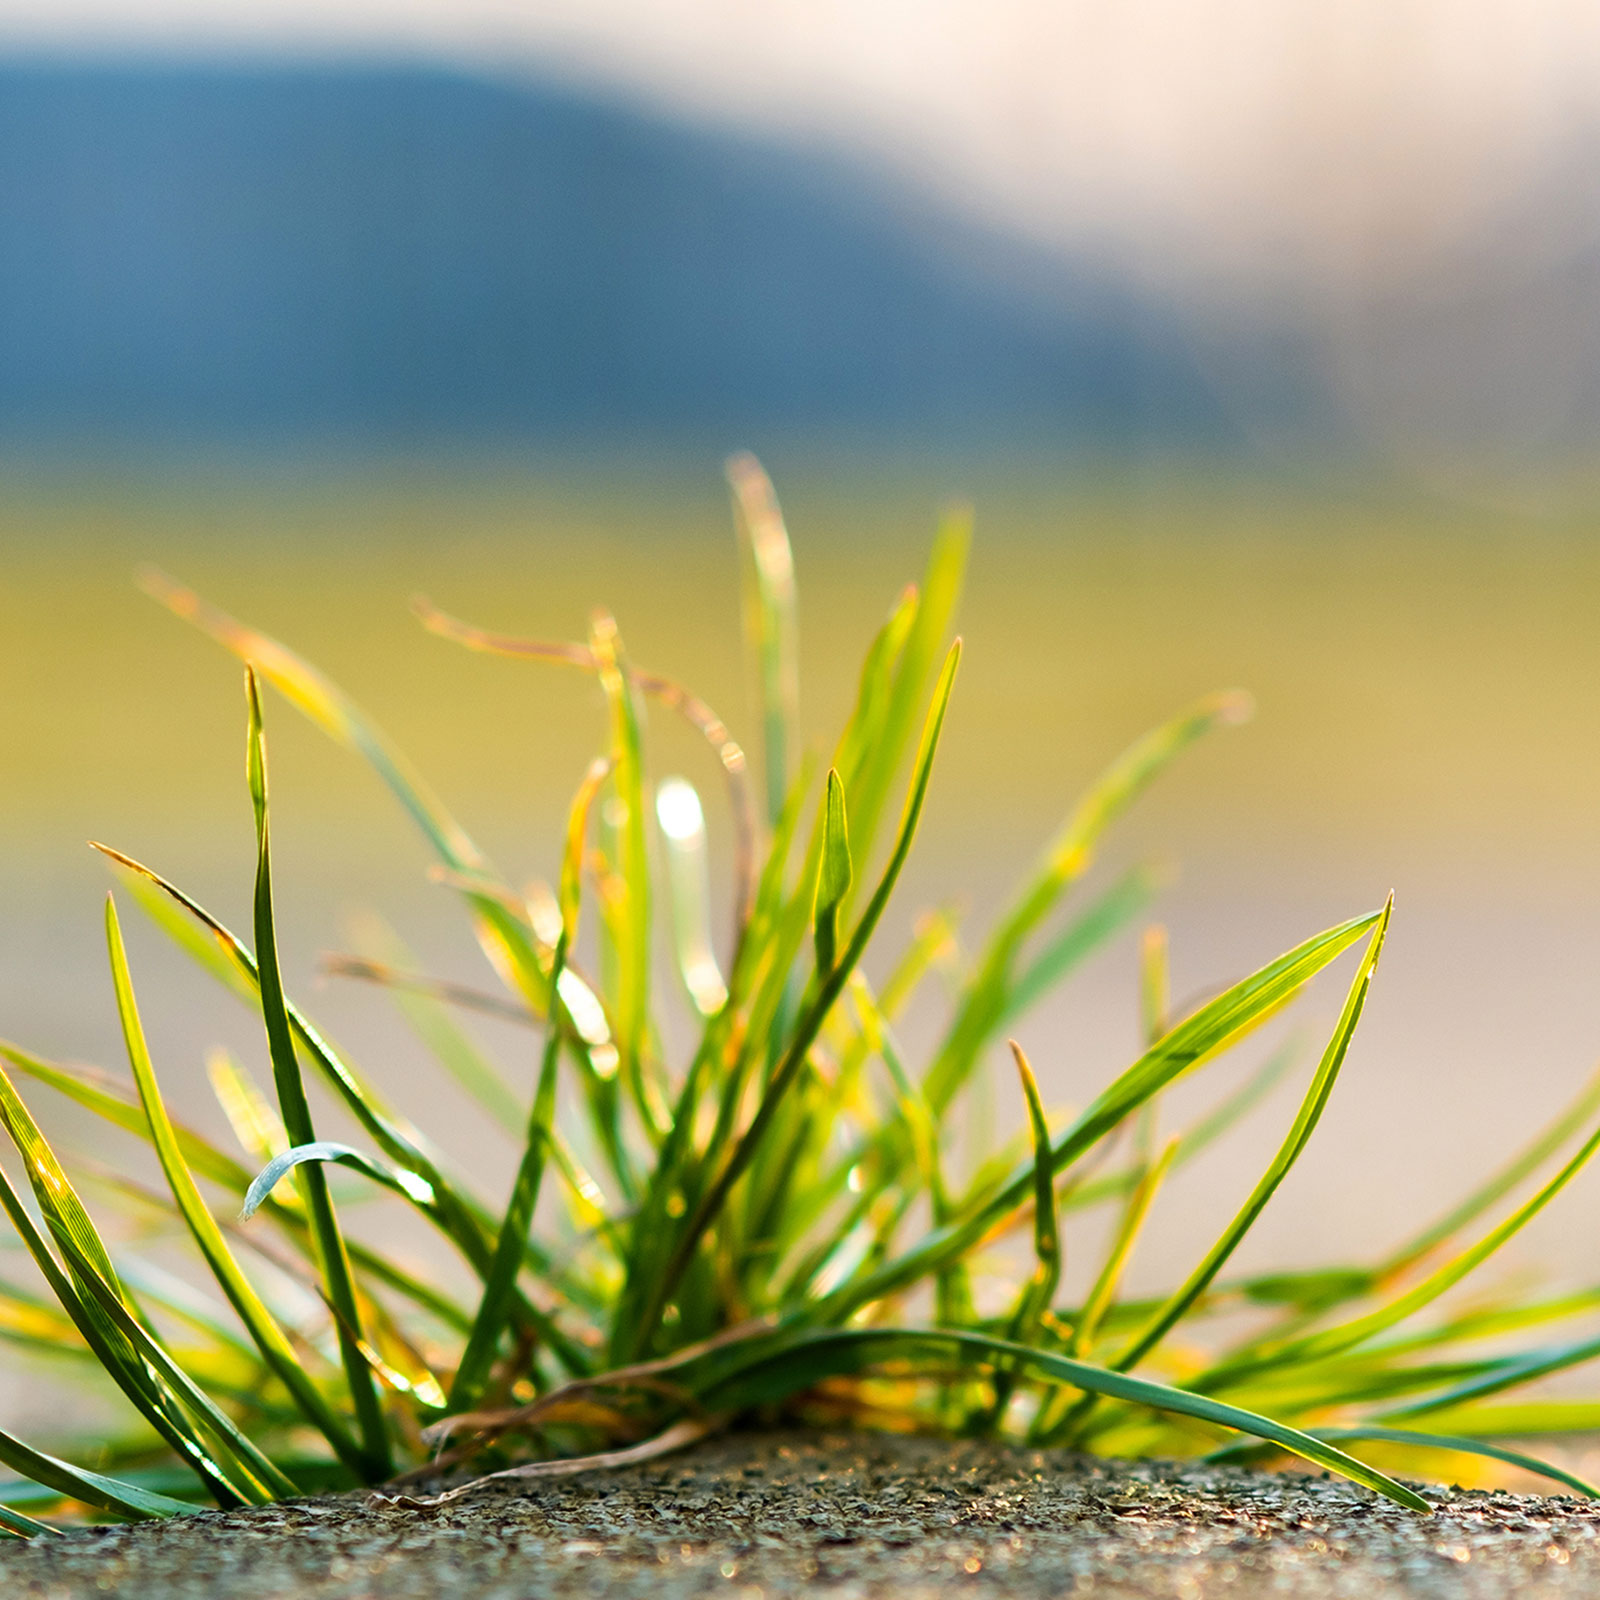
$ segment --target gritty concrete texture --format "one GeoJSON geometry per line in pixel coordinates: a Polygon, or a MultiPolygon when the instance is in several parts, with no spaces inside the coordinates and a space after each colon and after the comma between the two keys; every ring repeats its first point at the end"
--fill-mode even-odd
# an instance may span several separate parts
{"type": "Polygon", "coordinates": [[[1094,1463],[1061,1454],[868,1435],[742,1434],[642,1468],[486,1489],[431,1513],[349,1497],[195,1516],[152,1525],[79,1530],[62,1539],[0,1549],[0,1595],[10,1600],[104,1596],[143,1600],[365,1600],[531,1600],[541,1596],[663,1600],[787,1600],[791,1597],[1099,1597],[1103,1600],[1209,1600],[1213,1597],[1441,1597],[1600,1596],[1600,1511],[1579,1500],[1430,1488],[1436,1515],[1414,1516],[1340,1480],[1181,1465],[1094,1463]]]}

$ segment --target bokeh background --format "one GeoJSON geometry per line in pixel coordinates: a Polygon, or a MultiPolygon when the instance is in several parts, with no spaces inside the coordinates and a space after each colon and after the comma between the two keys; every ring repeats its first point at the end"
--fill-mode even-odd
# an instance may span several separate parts
{"type": "MultiPolygon", "coordinates": [[[[237,668],[134,590],[134,570],[151,561],[307,652],[365,703],[518,878],[554,873],[557,820],[603,725],[585,680],[462,655],[415,627],[410,594],[505,630],[574,638],[595,603],[613,608],[636,659],[698,687],[752,744],[722,457],[757,450],[784,498],[800,575],[806,727],[821,744],[845,714],[859,654],[955,494],[977,505],[965,666],[931,809],[893,931],[927,903],[963,905],[971,943],[1089,777],[1139,731],[1210,688],[1251,688],[1259,715],[1186,759],[1120,833],[1106,867],[1154,856],[1178,869],[1164,900],[1180,996],[1232,979],[1323,925],[1397,895],[1397,918],[1375,993],[1324,1129],[1246,1248],[1249,1266],[1338,1260],[1392,1242],[1467,1185],[1577,1087],[1600,1043],[1600,11],[1577,0],[1194,0],[739,3],[735,0],[0,1],[0,1033],[48,1053],[120,1064],[88,836],[148,859],[236,924],[246,923],[252,852],[237,668]]],[[[379,906],[432,971],[482,978],[467,932],[377,783],[277,702],[271,716],[280,890],[292,984],[420,1123],[443,1129],[491,1183],[510,1158],[464,1108],[441,1104],[381,994],[317,976],[361,909],[379,906]]],[[[1082,1100],[1137,1047],[1134,945],[1125,937],[1029,1022],[1023,1036],[1053,1097],[1082,1100]]],[[[220,1039],[260,1062],[253,1028],[149,935],[132,952],[159,1064],[204,1123],[201,1052],[220,1039]]],[[[1134,1280],[1166,1278],[1206,1246],[1292,1113],[1289,1088],[1172,1188],[1134,1280]]],[[[1517,1269],[1587,1282],[1600,1271],[1589,1184],[1517,1244],[1517,1269]]],[[[702,754],[660,728],[655,767],[710,781],[702,754]]],[[[518,1082],[533,1070],[525,1040],[497,1039],[518,1082]]],[[[1307,1022],[1331,1021],[1337,989],[1306,1002],[1307,1022]]]]}

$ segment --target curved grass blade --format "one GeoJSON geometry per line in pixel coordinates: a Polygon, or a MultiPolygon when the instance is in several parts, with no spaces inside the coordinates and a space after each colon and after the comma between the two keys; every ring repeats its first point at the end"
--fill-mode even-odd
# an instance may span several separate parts
{"type": "MultiPolygon", "coordinates": [[[[478,1208],[457,1192],[424,1149],[420,1135],[396,1119],[290,1000],[283,1001],[295,1039],[359,1123],[392,1161],[424,1178],[434,1190],[438,1223],[479,1276],[488,1270],[491,1252],[478,1208]]],[[[182,908],[206,930],[223,960],[244,986],[243,992],[258,1003],[258,963],[248,948],[217,919],[177,887],[140,862],[98,842],[93,847],[123,868],[131,881],[145,881],[182,908]]],[[[589,1363],[534,1307],[520,1299],[519,1315],[536,1323],[576,1376],[589,1371],[589,1363]]],[[[400,1276],[393,1284],[414,1298],[419,1298],[400,1276]]],[[[376,1272],[382,1260],[371,1256],[367,1269],[376,1272]]],[[[455,1321],[460,1315],[451,1307],[445,1320],[455,1321]]],[[[238,1193],[248,1187],[248,1173],[238,1193]]],[[[424,1295],[432,1292],[418,1285],[424,1295]]]]}
{"type": "Polygon", "coordinates": [[[927,1094],[937,1114],[943,1114],[972,1071],[981,1051],[1001,1022],[1015,967],[1025,941],[1088,867],[1101,836],[1175,758],[1211,729],[1243,721],[1250,713],[1251,701],[1236,691],[1209,696],[1178,717],[1143,737],[1121,755],[1088,791],[1047,850],[1042,863],[990,937],[927,1077],[927,1094]]]}
{"type": "Polygon", "coordinates": [[[1310,1434],[1236,1406],[1035,1348],[965,1330],[881,1329],[837,1329],[794,1338],[760,1341],[757,1352],[726,1367],[727,1354],[700,1359],[718,1363],[694,1389],[702,1403],[715,1410],[737,1410],[787,1397],[825,1378],[877,1365],[929,1359],[947,1364],[952,1354],[988,1363],[1006,1361],[1035,1375],[1138,1406],[1175,1414],[1273,1443],[1319,1466],[1373,1490],[1407,1509],[1427,1513],[1430,1504],[1412,1490],[1310,1434]]]}
{"type": "MultiPolygon", "coordinates": [[[[523,1152],[467,1346],[462,1355],[448,1396],[451,1412],[473,1410],[482,1398],[503,1333],[510,1318],[514,1288],[521,1269],[543,1175],[555,1111],[560,1034],[553,1021],[547,1028],[538,1080],[530,1112],[523,1152]]],[[[560,878],[559,905],[562,922],[554,953],[553,981],[557,982],[577,932],[585,841],[591,808],[612,767],[606,760],[596,760],[588,770],[569,813],[560,878]]]]}
{"type": "Polygon", "coordinates": [[[1600,1498],[1600,1488],[1576,1474],[1534,1456],[1485,1441],[1454,1435],[1423,1432],[1372,1425],[1357,1425],[1315,1429],[1315,1436],[1323,1441],[1379,1442],[1459,1452],[1502,1462],[1564,1485],[1591,1499],[1600,1498]]]}
{"type": "Polygon", "coordinates": [[[155,1337],[146,1330],[118,1293],[80,1252],[74,1240],[63,1240],[63,1250],[74,1273],[96,1303],[138,1353],[160,1377],[223,1456],[227,1469],[241,1480],[249,1497],[258,1504],[299,1494],[299,1488],[256,1446],[198,1385],[155,1337]]]}
{"type": "Polygon", "coordinates": [[[845,953],[806,1004],[781,1061],[774,1070],[751,1121],[696,1204],[658,1278],[644,1316],[630,1343],[631,1355],[646,1348],[670,1296],[732,1188],[755,1155],[788,1090],[798,1077],[823,1021],[856,966],[886,906],[911,847],[924,802],[961,651],[959,638],[951,647],[930,705],[895,846],[876,889],[852,934],[845,953]]]}
{"type": "MultiPolygon", "coordinates": [[[[246,691],[248,714],[247,773],[255,821],[257,852],[254,923],[260,1001],[279,1106],[287,1135],[295,1146],[313,1145],[317,1140],[302,1080],[278,962],[273,899],[266,745],[255,670],[246,666],[246,691]]],[[[358,1349],[363,1337],[350,1262],[322,1168],[314,1164],[298,1168],[302,1193],[316,1245],[328,1300],[335,1310],[342,1360],[360,1435],[364,1471],[378,1481],[393,1475],[393,1464],[381,1402],[371,1369],[358,1349]]]]}
{"type": "Polygon", "coordinates": [[[1329,1100],[1360,1017],[1381,953],[1392,913],[1392,896],[1370,938],[1347,995],[1342,1012],[1289,1132],[1247,1200],[1200,1263],[1110,1363],[1116,1370],[1129,1370],[1150,1353],[1209,1288],[1303,1152],[1329,1100]]]}
{"type": "Polygon", "coordinates": [[[85,1271],[103,1286],[102,1267],[112,1285],[118,1282],[101,1239],[54,1153],[26,1109],[4,1071],[0,1069],[0,1118],[22,1157],[39,1210],[67,1265],[64,1271],[6,1175],[0,1169],[0,1202],[53,1294],[105,1370],[138,1411],[223,1504],[241,1504],[250,1495],[208,1451],[140,1351],[91,1293],[85,1271]]]}
{"type": "Polygon", "coordinates": [[[358,1149],[333,1141],[316,1141],[307,1145],[295,1146],[276,1157],[250,1183],[240,1210],[240,1220],[248,1220],[272,1192],[279,1182],[292,1171],[308,1164],[340,1164],[359,1172],[424,1209],[432,1209],[436,1203],[432,1186],[416,1174],[384,1164],[358,1149]]]}
{"type": "Polygon", "coordinates": [[[282,1328],[239,1267],[201,1195],[185,1161],[156,1080],[138,1012],[112,896],[106,896],[106,928],[115,993],[129,1058],[153,1143],[176,1204],[210,1270],[266,1362],[310,1422],[319,1430],[342,1461],[359,1472],[362,1457],[347,1429],[303,1367],[282,1328]]]}
{"type": "MultiPolygon", "coordinates": [[[[0,1042],[0,1057],[121,1129],[148,1141],[151,1132],[140,1102],[119,1083],[90,1067],[67,1067],[32,1055],[0,1042]]],[[[349,1242],[352,1259],[364,1273],[390,1287],[449,1325],[464,1328],[470,1324],[461,1309],[439,1292],[361,1244],[349,1242]]],[[[173,1127],[181,1156],[188,1169],[242,1198],[248,1190],[252,1176],[246,1168],[193,1130],[174,1122],[173,1127]]],[[[304,1239],[305,1224],[296,1200],[292,1205],[276,1200],[268,1203],[275,1221],[297,1239],[304,1239]]]]}
{"type": "MultiPolygon", "coordinates": [[[[0,1461],[35,1482],[77,1501],[138,1520],[171,1516],[195,1511],[191,1504],[73,1465],[31,1447],[7,1432],[0,1431],[0,1461]]],[[[34,1523],[34,1531],[59,1532],[43,1523],[34,1523]]],[[[34,1522],[13,1511],[6,1513],[24,1522],[34,1522]]]]}

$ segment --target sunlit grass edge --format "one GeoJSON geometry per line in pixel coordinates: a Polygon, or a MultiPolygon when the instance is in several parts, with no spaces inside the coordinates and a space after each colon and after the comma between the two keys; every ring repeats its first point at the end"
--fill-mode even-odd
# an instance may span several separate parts
{"type": "Polygon", "coordinates": [[[897,597],[867,650],[853,710],[825,765],[802,748],[794,564],[777,500],[757,463],[730,462],[760,734],[757,772],[718,714],[681,686],[635,665],[603,612],[582,644],[492,635],[418,602],[425,627],[468,648],[593,675],[608,707],[608,739],[577,789],[552,890],[512,888],[363,711],[298,655],[154,573],[145,588],[246,662],[247,778],[257,846],[251,930],[237,935],[153,868],[102,845],[128,899],[262,1018],[273,1093],[223,1054],[209,1068],[238,1149],[229,1151],[170,1114],[147,1046],[114,895],[106,903],[107,947],[132,1080],[0,1045],[0,1113],[26,1183],[0,1173],[0,1199],[45,1290],[0,1283],[0,1338],[96,1369],[131,1407],[130,1424],[77,1465],[0,1431],[0,1532],[27,1538],[53,1531],[39,1512],[141,1518],[364,1484],[402,1495],[427,1474],[536,1476],[646,1458],[747,1419],[794,1418],[1000,1437],[1111,1454],[1289,1452],[1419,1511],[1424,1498],[1340,1445],[1375,1444],[1426,1471],[1455,1451],[1536,1471],[1590,1496],[1590,1484],[1503,1441],[1600,1427],[1600,1402],[1507,1397],[1600,1353],[1593,1335],[1525,1348],[1522,1330],[1592,1318],[1600,1293],[1441,1300],[1558,1195],[1600,1144],[1600,1082],[1469,1195],[1370,1267],[1236,1276],[1228,1263],[1312,1137],[1347,1057],[1390,925],[1390,904],[1322,931],[1181,1015],[1172,1013],[1159,927],[1141,944],[1145,1052],[1075,1115],[1051,1116],[1012,1030],[1018,1019],[1149,906],[1159,875],[1138,867],[1086,899],[1081,885],[1108,827],[1194,741],[1249,712],[1239,693],[1211,696],[1133,744],[1082,797],[993,928],[967,957],[946,913],[924,917],[906,948],[862,966],[914,842],[957,686],[961,644],[950,639],[970,533],[961,511],[942,522],[922,581],[897,597]],[[470,1094],[521,1150],[509,1194],[496,1203],[381,1096],[285,991],[278,957],[263,682],[370,765],[423,833],[501,985],[499,993],[429,978],[378,949],[337,966],[390,987],[453,1092],[470,1094]],[[1130,1299],[1122,1278],[1163,1181],[1228,1129],[1291,1064],[1280,1047],[1210,1113],[1162,1137],[1163,1091],[1237,1047],[1345,956],[1355,961],[1342,1008],[1275,1155],[1191,1273],[1161,1298],[1130,1299]],[[190,1243],[215,1288],[208,1295],[104,1237],[15,1087],[26,1077],[152,1146],[166,1189],[98,1169],[84,1179],[190,1243]],[[646,708],[684,718],[705,740],[728,794],[734,903],[730,947],[717,950],[704,809],[686,778],[650,779],[646,708]],[[464,1299],[345,1229],[353,1184],[374,1186],[449,1244],[478,1288],[464,1299]],[[1013,1070],[1025,1134],[956,1168],[950,1134],[973,1096],[1001,1093],[1013,1070]],[[460,1024],[463,1007],[541,1028],[535,1081],[518,1088],[460,1024]],[[1075,1303],[1061,1303],[1063,1244],[1075,1219],[1096,1204],[1114,1211],[1105,1252],[1075,1303]],[[952,995],[944,1031],[920,1070],[900,1049],[896,1021],[935,975],[952,995]],[[1004,1239],[1030,1241],[1030,1264],[1002,1301],[986,1291],[1004,1239]],[[359,1131],[356,1144],[320,1137],[308,1085],[328,1092],[359,1131]],[[675,1053],[667,1005],[695,1019],[693,1048],[675,1053]],[[682,995],[660,994],[657,942],[671,949],[682,995]],[[1529,1196],[1475,1236],[1482,1220],[1527,1185],[1529,1196]]]}

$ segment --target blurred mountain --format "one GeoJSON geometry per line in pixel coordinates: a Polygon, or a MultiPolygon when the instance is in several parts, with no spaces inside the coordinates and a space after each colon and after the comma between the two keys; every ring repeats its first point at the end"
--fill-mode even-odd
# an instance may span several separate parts
{"type": "Polygon", "coordinates": [[[549,84],[410,65],[230,65],[61,59],[0,62],[0,441],[96,448],[107,443],[508,441],[692,434],[722,444],[776,429],[887,438],[1042,438],[1055,442],[1227,442],[1233,433],[1170,308],[1126,283],[969,222],[833,156],[738,139],[549,84]]]}

